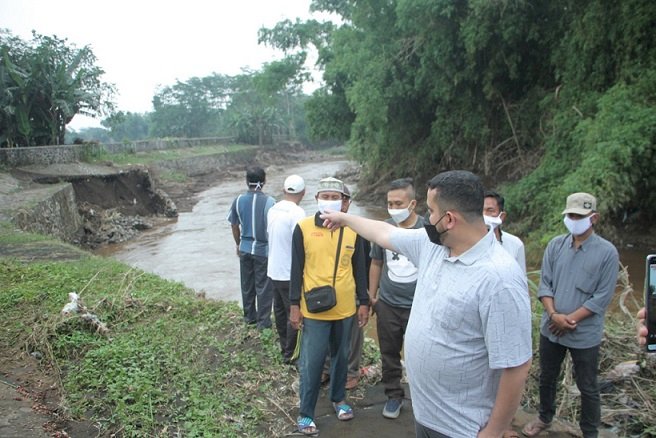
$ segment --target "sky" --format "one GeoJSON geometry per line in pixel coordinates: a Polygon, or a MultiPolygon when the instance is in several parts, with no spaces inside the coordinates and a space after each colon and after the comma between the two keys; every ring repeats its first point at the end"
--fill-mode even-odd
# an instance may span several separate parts
{"type": "MultiPolygon", "coordinates": [[[[203,77],[215,72],[228,75],[240,74],[242,68],[260,69],[263,63],[283,58],[282,52],[257,43],[257,32],[262,27],[273,27],[277,22],[287,19],[327,18],[324,16],[311,15],[309,11],[310,0],[111,0],[0,0],[0,28],[9,29],[13,35],[30,41],[32,29],[43,35],[56,36],[78,47],[90,46],[97,59],[97,65],[105,71],[102,80],[115,85],[117,93],[114,99],[118,110],[136,112],[152,111],[152,98],[160,86],[173,85],[177,80],[184,81],[194,76],[203,77]]],[[[100,120],[77,115],[68,127],[78,130],[84,127],[100,126],[100,120]]],[[[308,85],[306,91],[318,87],[316,83],[308,85]]]]}

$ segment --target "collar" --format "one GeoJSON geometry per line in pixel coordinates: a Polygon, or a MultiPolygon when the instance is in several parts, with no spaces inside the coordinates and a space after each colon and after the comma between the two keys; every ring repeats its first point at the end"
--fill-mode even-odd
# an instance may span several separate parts
{"type": "MultiPolygon", "coordinates": [[[[581,243],[578,249],[579,250],[587,251],[588,247],[592,245],[596,242],[598,241],[599,237],[596,233],[597,232],[593,232],[588,238],[581,242],[581,243]]],[[[573,249],[574,245],[574,236],[569,233],[567,239],[569,239],[569,243],[568,247],[573,249]]]]}
{"type": "Polygon", "coordinates": [[[484,236],[473,246],[459,256],[455,257],[448,257],[444,260],[454,263],[458,261],[466,265],[472,265],[486,254],[491,247],[496,243],[496,236],[493,229],[490,229],[485,236],[484,236]]]}

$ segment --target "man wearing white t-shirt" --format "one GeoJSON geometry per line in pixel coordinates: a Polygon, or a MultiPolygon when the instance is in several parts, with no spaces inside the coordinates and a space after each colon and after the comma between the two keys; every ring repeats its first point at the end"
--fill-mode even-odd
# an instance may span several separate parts
{"type": "Polygon", "coordinates": [[[441,438],[502,437],[519,405],[532,358],[530,305],[526,277],[514,259],[497,243],[493,232],[488,231],[483,219],[484,192],[480,179],[469,171],[447,171],[439,174],[429,181],[426,201],[430,215],[424,230],[398,228],[383,222],[337,212],[321,214],[324,224],[331,229],[340,226],[348,226],[363,237],[383,247],[405,255],[418,269],[418,279],[404,344],[406,363],[411,392],[417,438],[441,438]]]}
{"type": "Polygon", "coordinates": [[[485,192],[484,204],[484,208],[483,212],[485,223],[493,229],[497,240],[503,247],[518,263],[525,274],[526,272],[525,251],[523,242],[516,236],[501,230],[501,225],[506,218],[507,214],[504,208],[505,200],[500,194],[494,191],[489,190],[485,192]]]}
{"type": "Polygon", "coordinates": [[[267,229],[269,241],[269,259],[267,275],[272,281],[274,292],[274,306],[275,322],[281,348],[283,359],[286,363],[290,363],[296,344],[297,331],[289,324],[289,311],[290,307],[289,294],[291,263],[292,235],[297,222],[305,216],[305,212],[299,205],[305,193],[305,184],[303,178],[297,175],[290,175],[283,183],[284,197],[269,210],[267,218],[268,222],[267,229]]]}

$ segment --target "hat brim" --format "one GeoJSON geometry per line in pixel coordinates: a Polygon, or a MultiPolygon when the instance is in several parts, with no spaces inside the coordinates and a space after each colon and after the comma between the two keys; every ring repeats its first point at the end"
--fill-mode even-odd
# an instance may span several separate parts
{"type": "Polygon", "coordinates": [[[322,189],[318,189],[316,193],[329,192],[333,192],[340,193],[340,194],[348,196],[341,190],[333,188],[326,188],[322,189]]]}
{"type": "Polygon", "coordinates": [[[570,209],[565,209],[562,213],[563,215],[568,214],[575,214],[583,216],[586,216],[594,211],[594,210],[590,209],[576,208],[568,208],[570,209]]]}

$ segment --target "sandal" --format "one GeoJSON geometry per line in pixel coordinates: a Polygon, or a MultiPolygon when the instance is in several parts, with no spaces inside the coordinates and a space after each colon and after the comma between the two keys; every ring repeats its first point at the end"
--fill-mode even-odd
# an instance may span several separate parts
{"type": "Polygon", "coordinates": [[[522,429],[522,433],[526,436],[531,437],[536,436],[546,429],[550,427],[552,423],[546,423],[542,421],[538,416],[537,418],[525,425],[526,426],[522,429]]]}
{"type": "Polygon", "coordinates": [[[340,403],[333,403],[333,407],[334,407],[337,418],[341,421],[346,421],[351,420],[354,416],[352,408],[347,403],[342,402],[340,403]]]}
{"type": "Polygon", "coordinates": [[[297,417],[297,427],[299,432],[304,435],[309,436],[317,436],[319,433],[319,431],[311,417],[297,417]]]}

